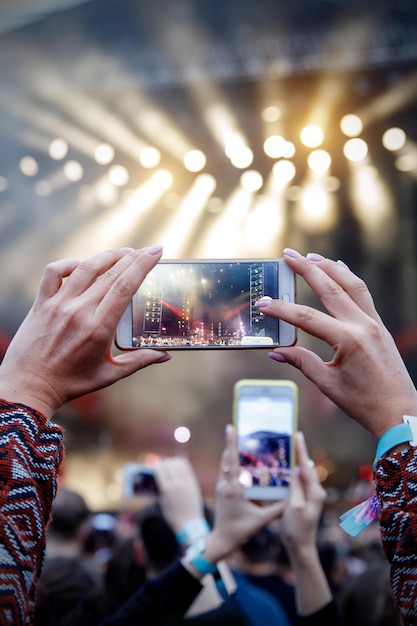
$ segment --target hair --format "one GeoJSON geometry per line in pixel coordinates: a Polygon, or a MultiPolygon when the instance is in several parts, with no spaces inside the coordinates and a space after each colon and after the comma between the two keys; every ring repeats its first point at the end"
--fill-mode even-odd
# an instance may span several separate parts
{"type": "Polygon", "coordinates": [[[266,527],[265,527],[250,537],[248,541],[240,547],[247,559],[251,563],[260,563],[266,561],[276,561],[277,557],[281,550],[281,542],[277,534],[266,527]]]}
{"type": "Polygon", "coordinates": [[[61,537],[67,539],[71,539],[76,538],[79,530],[82,525],[90,516],[90,510],[85,500],[79,493],[64,487],[60,487],[54,500],[52,506],[52,516],[48,528],[48,532],[52,535],[61,537]]]}
{"type": "Polygon", "coordinates": [[[364,572],[351,578],[346,584],[341,595],[341,603],[342,613],[344,617],[343,626],[400,626],[401,622],[398,611],[393,600],[390,579],[390,568],[388,562],[384,564],[378,563],[368,567],[364,572]]]}
{"type": "Polygon", "coordinates": [[[169,567],[182,554],[180,546],[173,531],[164,518],[158,503],[145,509],[139,519],[139,529],[145,552],[148,565],[156,572],[160,573],[169,567]]]}
{"type": "Polygon", "coordinates": [[[78,623],[78,616],[84,615],[89,611],[96,611],[102,596],[102,589],[97,578],[79,559],[58,556],[46,558],[37,587],[36,604],[34,626],[63,626],[67,624],[78,623]]]}

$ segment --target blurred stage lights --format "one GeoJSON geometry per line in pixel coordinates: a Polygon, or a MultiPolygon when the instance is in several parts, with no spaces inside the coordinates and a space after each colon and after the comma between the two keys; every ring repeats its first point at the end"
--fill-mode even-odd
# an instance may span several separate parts
{"type": "Polygon", "coordinates": [[[129,173],[126,167],[119,165],[114,165],[109,169],[108,176],[109,180],[113,185],[118,186],[123,186],[127,184],[129,180],[129,173]]]}
{"type": "Polygon", "coordinates": [[[63,159],[67,155],[69,147],[67,142],[63,139],[57,138],[50,143],[49,148],[49,154],[51,158],[55,160],[59,160],[63,159]]]}
{"type": "Polygon", "coordinates": [[[204,153],[200,150],[194,149],[186,153],[183,160],[184,165],[187,170],[191,172],[199,172],[205,167],[206,163],[206,157],[204,153]]]}
{"type": "Polygon", "coordinates": [[[38,173],[39,169],[38,163],[32,156],[26,156],[21,159],[20,164],[20,169],[22,173],[26,176],[30,177],[34,176],[38,173]]]}
{"type": "Polygon", "coordinates": [[[160,163],[161,157],[161,153],[156,147],[148,146],[141,151],[139,157],[139,161],[142,167],[149,169],[156,167],[160,163]]]}
{"type": "Polygon", "coordinates": [[[326,172],[330,168],[331,162],[331,158],[330,154],[326,151],[321,149],[317,149],[310,153],[307,160],[308,161],[308,165],[313,172],[317,174],[322,174],[326,172]]]}
{"type": "Polygon", "coordinates": [[[282,113],[280,107],[277,105],[271,105],[264,108],[261,113],[261,118],[266,122],[270,122],[270,123],[278,121],[281,117],[282,113]]]}
{"type": "Polygon", "coordinates": [[[362,132],[363,128],[363,124],[361,119],[357,115],[351,114],[347,114],[342,118],[340,123],[340,127],[344,135],[348,137],[356,137],[362,132]]]}
{"type": "Polygon", "coordinates": [[[251,192],[255,192],[262,188],[263,182],[263,177],[258,171],[254,170],[248,170],[242,173],[240,180],[242,187],[245,191],[251,192]]]}
{"type": "Polygon", "coordinates": [[[382,139],[382,142],[385,148],[390,151],[396,151],[401,149],[405,145],[406,139],[406,134],[402,129],[397,127],[393,127],[384,132],[382,139]]]}
{"type": "Polygon", "coordinates": [[[97,146],[94,153],[94,157],[97,163],[101,165],[105,165],[110,163],[113,159],[115,154],[114,149],[110,144],[104,143],[97,146]]]}
{"type": "Polygon", "coordinates": [[[305,126],[301,131],[300,136],[301,141],[304,145],[309,148],[315,148],[321,145],[324,139],[324,134],[322,129],[316,125],[313,124],[305,126]]]}
{"type": "Polygon", "coordinates": [[[264,150],[266,155],[272,158],[279,158],[284,156],[284,152],[286,143],[285,139],[281,136],[277,135],[272,135],[265,140],[264,145],[264,150]]]}
{"type": "Polygon", "coordinates": [[[81,180],[84,174],[83,168],[79,162],[72,160],[65,163],[64,167],[64,171],[65,175],[69,181],[73,182],[77,182],[81,180]]]}
{"type": "Polygon", "coordinates": [[[406,154],[398,156],[395,160],[395,166],[398,171],[407,172],[411,172],[417,169],[417,154],[406,154]]]}
{"type": "Polygon", "coordinates": [[[246,169],[252,164],[254,156],[252,150],[246,145],[242,136],[237,133],[233,133],[226,142],[225,147],[225,154],[231,160],[232,165],[238,169],[246,169]]]}
{"type": "Polygon", "coordinates": [[[179,443],[185,443],[189,441],[191,436],[191,432],[190,431],[187,427],[182,426],[177,428],[176,428],[174,432],[174,436],[175,440],[179,443]]]}
{"type": "Polygon", "coordinates": [[[39,180],[35,185],[35,190],[36,194],[42,197],[45,197],[51,194],[52,190],[52,184],[47,180],[39,180]]]}
{"type": "Polygon", "coordinates": [[[238,169],[245,169],[251,165],[253,161],[254,156],[252,151],[249,147],[245,146],[241,146],[240,148],[231,154],[230,159],[232,165],[238,169]]]}
{"type": "Polygon", "coordinates": [[[296,171],[295,165],[290,161],[285,159],[281,159],[275,163],[272,169],[272,171],[275,187],[283,187],[293,179],[295,175],[296,171]]]}
{"type": "Polygon", "coordinates": [[[365,141],[359,138],[352,138],[346,142],[343,148],[343,153],[347,159],[353,162],[358,162],[363,160],[366,156],[368,151],[368,147],[365,141]]]}

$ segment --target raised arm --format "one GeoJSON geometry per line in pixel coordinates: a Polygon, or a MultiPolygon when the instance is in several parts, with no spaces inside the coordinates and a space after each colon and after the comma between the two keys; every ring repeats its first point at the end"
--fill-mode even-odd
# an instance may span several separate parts
{"type": "Polygon", "coordinates": [[[329,345],[334,353],[330,361],[325,362],[315,353],[300,346],[278,348],[269,354],[277,362],[288,363],[299,369],[348,415],[370,431],[379,440],[374,466],[374,483],[378,500],[381,534],[385,553],[391,564],[391,579],[394,598],[405,624],[414,624],[417,616],[417,500],[415,496],[415,469],[417,462],[417,449],[414,445],[417,439],[402,416],[417,416],[417,392],[393,339],[377,312],[366,284],[341,262],[335,262],[315,254],[304,256],[289,248],[284,253],[286,262],[302,277],[320,298],[328,313],[300,304],[293,304],[281,301],[260,300],[257,304],[265,314],[282,318],[329,345]]]}

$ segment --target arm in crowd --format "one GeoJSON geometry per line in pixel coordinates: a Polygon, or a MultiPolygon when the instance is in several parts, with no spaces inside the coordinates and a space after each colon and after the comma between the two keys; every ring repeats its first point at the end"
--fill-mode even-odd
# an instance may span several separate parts
{"type": "MultiPolygon", "coordinates": [[[[178,457],[159,461],[155,469],[162,507],[168,521],[179,538],[187,528],[192,555],[192,529],[200,530],[194,537],[195,544],[200,544],[204,557],[209,563],[218,564],[263,527],[279,519],[279,531],[290,555],[296,579],[297,606],[300,626],[320,624],[326,619],[335,625],[341,621],[318,555],[317,544],[317,529],[324,501],[325,493],[318,480],[316,472],[310,465],[307,450],[301,433],[296,436],[296,449],[299,467],[291,482],[289,500],[263,506],[246,499],[239,478],[239,458],[234,427],[228,426],[225,446],[220,465],[216,493],[215,519],[213,528],[204,530],[202,500],[197,481],[190,464],[186,459],[178,457]]],[[[202,582],[205,577],[193,564],[193,559],[186,554],[180,563],[175,564],[164,574],[146,583],[118,612],[103,622],[101,626],[126,626],[135,619],[142,624],[157,624],[157,618],[184,614],[204,588],[202,582]]]]}
{"type": "MultiPolygon", "coordinates": [[[[380,318],[366,284],[341,262],[335,262],[316,254],[304,256],[293,250],[287,248],[283,254],[287,264],[300,275],[318,296],[328,313],[304,305],[275,300],[261,299],[257,304],[265,314],[281,318],[328,344],[334,351],[333,358],[326,362],[312,351],[300,346],[278,348],[270,353],[271,358],[282,363],[289,363],[298,369],[341,409],[379,439],[391,429],[403,423],[403,415],[417,416],[417,392],[393,338],[380,318]]],[[[383,452],[374,467],[374,482],[381,509],[380,516],[381,534],[385,553],[391,564],[391,580],[394,597],[404,624],[414,624],[417,613],[417,501],[414,488],[417,459],[417,448],[404,441],[383,452]]]]}
{"type": "Polygon", "coordinates": [[[46,526],[49,520],[63,451],[61,429],[49,421],[55,411],[68,401],[111,384],[153,363],[168,359],[166,353],[149,350],[131,351],[115,357],[111,352],[117,323],[143,279],[161,257],[161,246],[142,250],[111,250],[80,263],[69,258],[49,264],[45,270],[33,305],[9,346],[0,368],[0,457],[1,479],[0,510],[1,526],[0,565],[0,623],[18,625],[31,623],[34,607],[35,588],[39,577],[44,555],[46,526]]]}

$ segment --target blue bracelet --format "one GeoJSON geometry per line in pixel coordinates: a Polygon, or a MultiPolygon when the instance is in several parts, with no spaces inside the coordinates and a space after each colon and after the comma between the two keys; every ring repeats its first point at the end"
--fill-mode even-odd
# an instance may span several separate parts
{"type": "Polygon", "coordinates": [[[195,543],[199,540],[206,537],[210,531],[210,527],[207,521],[203,518],[199,518],[187,521],[179,533],[177,533],[176,538],[180,545],[191,545],[195,543]]]}
{"type": "Polygon", "coordinates": [[[375,467],[376,462],[391,449],[400,444],[408,442],[413,446],[417,445],[417,417],[415,416],[404,415],[403,417],[404,423],[396,425],[385,432],[379,440],[377,445],[376,454],[373,464],[373,467],[375,467]]]}
{"type": "Polygon", "coordinates": [[[206,559],[202,553],[197,554],[197,555],[190,559],[189,563],[198,571],[204,576],[208,574],[214,574],[218,571],[217,569],[217,565],[211,563],[206,559]]]}

